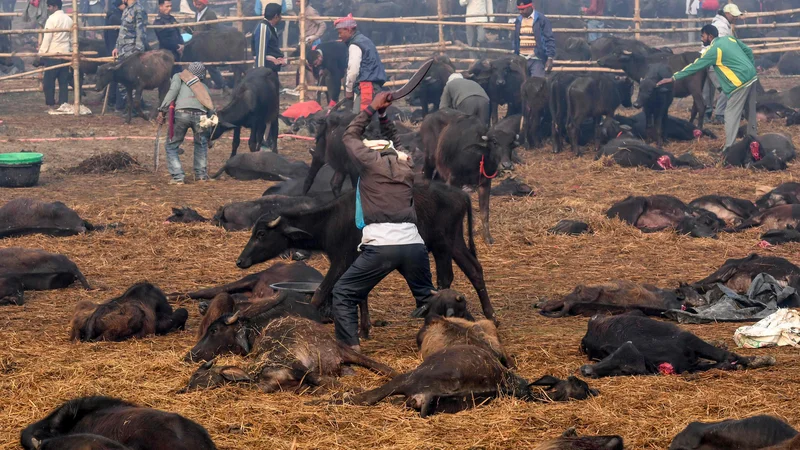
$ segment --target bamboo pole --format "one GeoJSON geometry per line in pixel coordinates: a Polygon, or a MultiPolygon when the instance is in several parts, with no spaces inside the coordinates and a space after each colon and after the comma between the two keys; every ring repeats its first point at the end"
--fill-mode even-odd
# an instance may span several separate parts
{"type": "Polygon", "coordinates": [[[28,75],[36,73],[41,73],[46,71],[64,67],[68,67],[72,65],[72,62],[63,63],[47,67],[45,67],[30,71],[6,76],[0,77],[0,81],[4,81],[10,79],[21,78],[28,75]]]}
{"type": "Polygon", "coordinates": [[[641,36],[639,32],[638,32],[641,28],[641,21],[640,4],[640,0],[634,0],[634,22],[635,20],[634,26],[637,31],[634,39],[639,40],[641,36]]]}
{"type": "Polygon", "coordinates": [[[81,89],[80,82],[80,66],[79,43],[79,30],[78,7],[78,0],[72,0],[72,6],[73,10],[72,15],[73,22],[72,27],[73,53],[72,58],[73,72],[74,100],[75,116],[80,116],[81,89]]]}
{"type": "Polygon", "coordinates": [[[104,97],[102,109],[101,114],[101,116],[104,116],[106,111],[111,83],[109,83],[106,87],[104,97]]]}
{"type": "MultiPolygon", "coordinates": [[[[236,0],[236,5],[237,15],[238,17],[242,17],[244,16],[243,11],[243,0],[236,0]]],[[[241,32],[243,31],[243,26],[244,22],[239,21],[236,25],[237,29],[241,32]]]]}
{"type": "MultiPolygon", "coordinates": [[[[48,53],[42,54],[34,52],[13,52],[9,53],[0,53],[0,57],[45,57],[54,59],[65,58],[72,58],[73,54],[71,53],[48,53]]],[[[94,51],[89,51],[87,52],[81,52],[80,55],[83,56],[94,56],[98,53],[94,51]]]]}
{"type": "MultiPolygon", "coordinates": [[[[443,29],[444,25],[440,23],[438,26],[438,40],[440,51],[443,51],[445,45],[444,42],[444,34],[443,29]]],[[[437,0],[437,20],[441,23],[443,20],[443,11],[442,0],[437,0]]]]}
{"type": "Polygon", "coordinates": [[[306,99],[307,86],[306,79],[306,45],[305,41],[306,35],[306,0],[300,0],[299,25],[300,54],[299,69],[299,83],[300,101],[305,101],[306,99]]]}

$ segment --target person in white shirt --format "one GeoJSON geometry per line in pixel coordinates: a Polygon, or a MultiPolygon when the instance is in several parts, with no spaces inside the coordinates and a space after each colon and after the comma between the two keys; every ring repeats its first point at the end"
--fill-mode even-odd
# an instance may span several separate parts
{"type": "MultiPolygon", "coordinates": [[[[43,87],[46,105],[52,108],[68,102],[68,89],[70,70],[67,66],[43,72],[43,87]],[[58,80],[59,88],[59,102],[55,103],[55,88],[56,80],[58,80]]],[[[38,54],[58,53],[71,54],[72,50],[71,41],[71,31],[63,31],[65,32],[44,33],[41,45],[38,54]]],[[[71,29],[73,25],[73,20],[62,11],[62,0],[47,0],[47,9],[49,14],[44,29],[71,29]]],[[[44,57],[41,62],[48,67],[66,62],[66,60],[51,59],[44,57]]]]}
{"type": "MultiPolygon", "coordinates": [[[[459,4],[466,8],[466,14],[465,23],[485,23],[489,21],[488,17],[483,14],[494,14],[492,0],[459,0],[459,4]]],[[[468,46],[473,46],[483,44],[486,40],[484,27],[480,26],[466,26],[466,36],[468,46]]]]}

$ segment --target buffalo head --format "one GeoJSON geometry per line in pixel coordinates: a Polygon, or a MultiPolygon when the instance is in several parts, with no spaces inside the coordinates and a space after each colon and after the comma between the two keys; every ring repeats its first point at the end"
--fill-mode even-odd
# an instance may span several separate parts
{"type": "Polygon", "coordinates": [[[308,240],[312,238],[311,234],[287,223],[287,219],[280,216],[268,215],[260,218],[253,228],[251,237],[236,262],[237,267],[244,269],[278,256],[290,248],[305,248],[301,245],[294,245],[299,241],[308,240]]]}
{"type": "Polygon", "coordinates": [[[249,334],[251,331],[240,317],[238,312],[234,314],[226,314],[214,321],[208,328],[205,333],[194,347],[187,354],[183,360],[187,362],[200,361],[207,361],[220,354],[231,353],[244,356],[250,352],[251,347],[249,334]]]}
{"type": "Polygon", "coordinates": [[[96,82],[95,91],[101,91],[106,88],[106,86],[114,80],[114,76],[116,71],[122,66],[122,60],[117,62],[104,64],[98,67],[96,75],[96,82]]]}
{"type": "Polygon", "coordinates": [[[462,318],[467,320],[474,321],[474,317],[468,312],[466,297],[462,294],[454,290],[448,289],[444,289],[439,291],[430,291],[433,295],[428,303],[416,309],[411,315],[415,317],[435,317],[437,316],[462,318]]]}
{"type": "Polygon", "coordinates": [[[528,387],[542,387],[546,388],[544,394],[547,399],[554,401],[583,400],[593,396],[599,395],[598,391],[589,387],[586,382],[574,376],[570,376],[565,380],[547,375],[529,384],[528,387]]]}
{"type": "Polygon", "coordinates": [[[178,393],[185,393],[192,390],[203,389],[209,389],[221,386],[226,384],[240,382],[248,382],[252,381],[249,375],[240,368],[233,366],[228,366],[214,367],[214,361],[212,360],[201,365],[192,375],[186,387],[178,391],[178,393]]]}

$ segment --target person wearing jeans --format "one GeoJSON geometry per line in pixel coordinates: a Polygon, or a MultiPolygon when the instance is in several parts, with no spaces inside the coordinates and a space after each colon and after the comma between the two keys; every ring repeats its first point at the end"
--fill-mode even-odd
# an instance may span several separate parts
{"type": "MultiPolygon", "coordinates": [[[[484,14],[494,14],[493,5],[493,0],[459,0],[459,4],[466,8],[466,14],[465,23],[487,23],[490,19],[484,14]]],[[[486,38],[484,26],[467,26],[465,31],[468,46],[473,47],[485,44],[486,38]]],[[[473,59],[478,57],[475,52],[471,52],[473,59]]]]}
{"type": "MultiPolygon", "coordinates": [[[[602,17],[605,12],[605,0],[591,0],[591,3],[589,7],[582,7],[581,11],[585,16],[592,17],[602,17]]],[[[589,18],[587,21],[587,29],[594,30],[602,29],[606,26],[603,21],[595,18],[589,18]]],[[[594,33],[590,32],[588,35],[588,42],[593,42],[601,37],[601,33],[594,33]]]]}
{"type": "Polygon", "coordinates": [[[517,0],[517,8],[520,13],[515,20],[515,28],[513,44],[513,53],[527,58],[527,68],[528,76],[543,78],[551,71],[556,54],[556,46],[551,23],[548,18],[536,10],[532,0],[517,0]]]}
{"type": "Polygon", "coordinates": [[[167,161],[168,170],[172,178],[170,184],[180,185],[184,184],[184,174],[179,157],[180,147],[184,140],[187,130],[192,129],[194,140],[194,173],[196,181],[209,181],[207,170],[207,155],[210,130],[201,127],[201,118],[208,115],[213,108],[207,88],[202,81],[205,77],[206,69],[201,63],[194,62],[184,71],[173,76],[169,90],[160,107],[158,119],[159,124],[163,123],[165,115],[173,102],[175,111],[173,124],[174,134],[168,141],[166,145],[167,161]]]}
{"type": "MultiPolygon", "coordinates": [[[[69,66],[45,71],[42,80],[46,106],[56,107],[55,96],[55,85],[57,79],[59,86],[59,92],[58,105],[68,102],[68,86],[70,74],[69,66]]],[[[53,33],[44,33],[38,54],[58,53],[71,54],[71,32],[55,32],[53,33]]],[[[47,8],[49,15],[45,25],[45,30],[52,29],[70,29],[73,23],[72,19],[61,10],[62,6],[62,0],[47,0],[47,8]]],[[[48,67],[64,63],[68,60],[51,59],[46,57],[41,62],[48,67]]]]}

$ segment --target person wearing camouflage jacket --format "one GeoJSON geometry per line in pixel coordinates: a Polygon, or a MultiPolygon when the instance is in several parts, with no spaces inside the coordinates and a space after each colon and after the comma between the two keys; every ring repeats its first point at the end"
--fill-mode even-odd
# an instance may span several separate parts
{"type": "Polygon", "coordinates": [[[146,33],[147,15],[143,7],[139,1],[135,0],[123,0],[127,6],[123,13],[119,35],[116,43],[116,47],[112,55],[118,58],[122,59],[135,52],[142,52],[147,50],[147,37],[146,33]]]}

